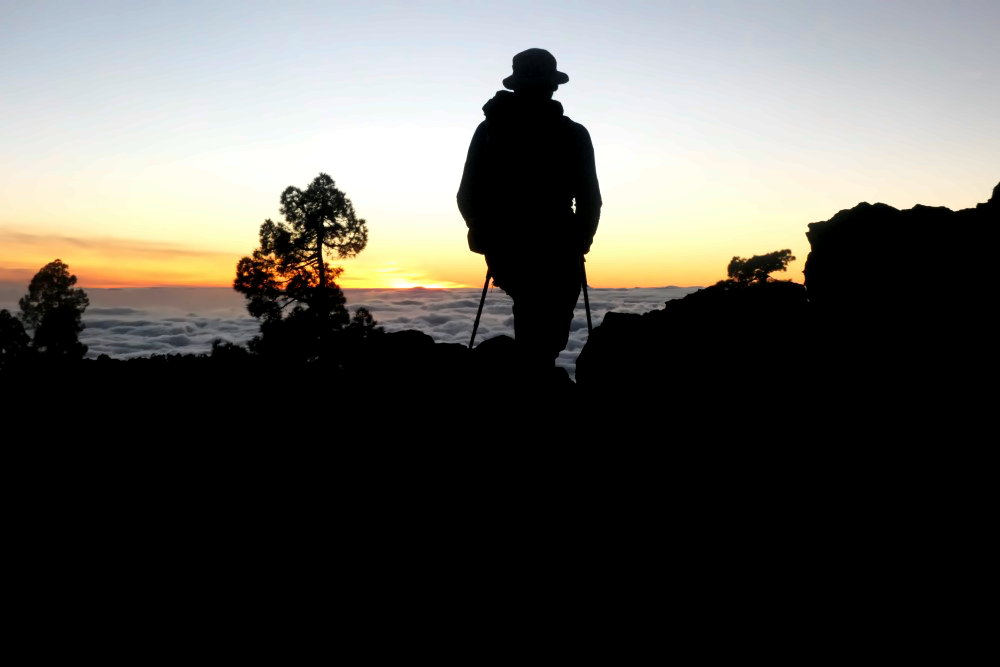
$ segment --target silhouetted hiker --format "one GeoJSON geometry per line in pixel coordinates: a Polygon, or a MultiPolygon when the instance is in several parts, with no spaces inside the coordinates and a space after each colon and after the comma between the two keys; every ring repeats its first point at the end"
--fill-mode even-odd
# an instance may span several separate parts
{"type": "Polygon", "coordinates": [[[468,227],[469,249],[484,255],[495,284],[512,297],[518,355],[527,366],[541,370],[553,367],[557,355],[566,346],[574,308],[581,290],[582,256],[589,251],[598,223],[602,203],[597,177],[592,143],[587,129],[563,115],[563,106],[550,98],[560,84],[568,83],[568,75],[557,71],[556,60],[547,50],[533,48],[513,56],[513,74],[502,81],[504,86],[514,92],[500,91],[482,107],[487,119],[475,129],[456,200],[468,227]]]}

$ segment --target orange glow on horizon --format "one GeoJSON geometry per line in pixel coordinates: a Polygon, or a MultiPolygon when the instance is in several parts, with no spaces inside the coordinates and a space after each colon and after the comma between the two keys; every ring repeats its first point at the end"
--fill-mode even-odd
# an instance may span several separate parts
{"type": "MultiPolygon", "coordinates": [[[[189,287],[232,288],[233,278],[229,271],[199,271],[199,267],[127,266],[120,271],[88,262],[74,262],[66,256],[54,255],[24,263],[20,266],[0,266],[0,282],[28,284],[35,273],[43,266],[58,256],[69,264],[70,270],[78,279],[77,286],[85,288],[111,288],[189,287]]],[[[685,271],[687,280],[654,279],[653,273],[633,275],[631,281],[625,271],[603,270],[598,265],[588,265],[588,285],[592,288],[616,288],[682,286],[708,286],[724,278],[719,272],[706,269],[685,271]]],[[[351,274],[345,273],[336,281],[340,287],[346,289],[449,289],[482,287],[474,284],[436,278],[430,275],[418,274],[408,275],[358,272],[351,274]]],[[[802,281],[801,273],[795,275],[791,271],[778,278],[802,281]]]]}
{"type": "Polygon", "coordinates": [[[345,270],[337,283],[343,288],[398,289],[422,288],[429,289],[442,289],[470,287],[462,282],[440,279],[418,270],[408,270],[403,268],[396,262],[386,262],[378,266],[356,266],[354,271],[345,270]]]}
{"type": "Polygon", "coordinates": [[[445,289],[459,287],[468,287],[465,285],[456,284],[424,283],[416,283],[405,280],[395,280],[389,286],[390,288],[397,289],[424,288],[422,289],[445,289]]]}
{"type": "MultiPolygon", "coordinates": [[[[41,267],[57,258],[66,262],[81,287],[100,288],[188,287],[232,287],[237,261],[246,253],[203,249],[184,245],[134,239],[69,237],[22,233],[0,226],[0,281],[26,285],[41,267]]],[[[607,243],[608,248],[596,248],[587,261],[588,284],[594,288],[615,288],[711,285],[725,277],[724,269],[730,257],[727,253],[683,250],[675,247],[669,253],[650,248],[628,251],[628,261],[622,261],[620,250],[607,243]]],[[[431,256],[420,255],[409,261],[393,261],[385,250],[350,259],[342,264],[344,271],[337,281],[341,288],[380,289],[444,289],[481,287],[485,268],[484,260],[460,248],[434,248],[431,256]]],[[[801,267],[805,258],[804,253],[782,278],[802,281],[801,267]]]]}
{"type": "MultiPolygon", "coordinates": [[[[211,287],[216,288],[231,288],[233,283],[233,269],[221,270],[196,263],[191,265],[173,262],[168,264],[131,262],[112,267],[91,261],[75,261],[70,253],[50,253],[14,263],[8,258],[0,258],[0,282],[27,284],[40,268],[58,257],[68,264],[71,272],[78,277],[77,286],[87,288],[211,287]]],[[[661,287],[668,285],[687,286],[708,286],[725,277],[716,270],[705,268],[685,267],[684,276],[662,276],[653,271],[627,271],[588,263],[588,285],[593,288],[661,287]]],[[[346,289],[449,289],[481,287],[481,283],[477,284],[444,279],[418,272],[397,271],[368,273],[363,271],[346,272],[336,281],[339,286],[346,289]]],[[[783,278],[802,282],[801,273],[795,275],[790,271],[783,278]]],[[[225,262],[235,268],[235,259],[225,262]]],[[[449,276],[460,277],[454,273],[449,276]]]]}

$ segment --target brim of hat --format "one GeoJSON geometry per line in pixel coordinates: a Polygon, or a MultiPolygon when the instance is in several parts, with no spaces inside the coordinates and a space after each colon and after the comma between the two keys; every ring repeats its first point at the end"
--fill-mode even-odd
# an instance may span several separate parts
{"type": "Polygon", "coordinates": [[[568,75],[564,73],[556,71],[551,76],[534,78],[524,77],[519,77],[514,74],[503,79],[502,83],[505,88],[513,90],[519,85],[525,84],[540,83],[548,82],[554,85],[561,85],[567,83],[569,79],[568,75]]]}

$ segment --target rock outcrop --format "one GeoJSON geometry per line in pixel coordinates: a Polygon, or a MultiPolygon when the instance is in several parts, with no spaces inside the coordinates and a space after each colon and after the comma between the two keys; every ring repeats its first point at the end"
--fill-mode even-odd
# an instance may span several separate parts
{"type": "Polygon", "coordinates": [[[983,289],[1000,217],[999,183],[990,200],[973,208],[956,211],[947,208],[917,205],[910,209],[899,210],[885,204],[861,203],[850,209],[841,211],[828,220],[809,224],[807,235],[811,248],[804,270],[810,303],[832,318],[854,318],[861,315],[888,326],[902,318],[910,319],[929,310],[943,308],[958,312],[966,306],[964,297],[983,289]]]}
{"type": "Polygon", "coordinates": [[[641,395],[642,388],[668,402],[696,394],[746,400],[780,393],[816,418],[832,403],[855,400],[868,404],[900,398],[923,406],[988,380],[985,361],[992,346],[986,274],[1000,212],[999,183],[988,202],[960,211],[918,205],[901,211],[884,204],[862,203],[827,220],[809,224],[805,285],[776,281],[742,288],[725,281],[643,315],[608,314],[582,351],[576,368],[580,388],[604,396],[641,395]]]}

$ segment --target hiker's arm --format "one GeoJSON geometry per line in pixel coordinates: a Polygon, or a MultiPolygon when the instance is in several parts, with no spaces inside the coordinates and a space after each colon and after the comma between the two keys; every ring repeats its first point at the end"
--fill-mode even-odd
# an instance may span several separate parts
{"type": "Polygon", "coordinates": [[[593,145],[589,133],[583,126],[579,126],[578,132],[579,158],[578,181],[575,193],[576,222],[580,238],[581,250],[585,255],[589,250],[598,226],[602,201],[597,176],[593,145]]]}
{"type": "Polygon", "coordinates": [[[483,176],[483,151],[485,146],[486,132],[485,121],[477,127],[470,144],[459,190],[457,196],[458,207],[468,227],[472,227],[480,213],[480,209],[483,204],[481,193],[484,187],[483,176]]]}

